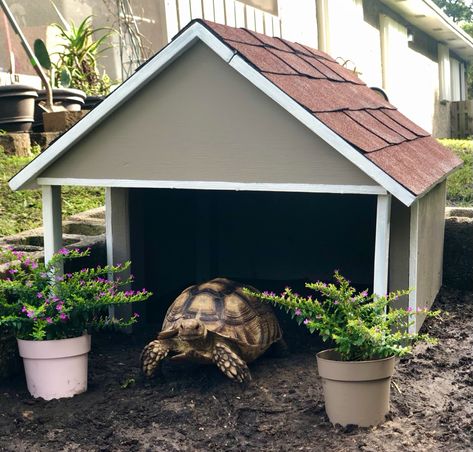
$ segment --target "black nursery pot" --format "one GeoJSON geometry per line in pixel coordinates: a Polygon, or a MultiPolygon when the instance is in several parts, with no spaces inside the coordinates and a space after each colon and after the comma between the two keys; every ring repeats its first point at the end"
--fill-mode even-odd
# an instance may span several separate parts
{"type": "Polygon", "coordinates": [[[37,92],[35,88],[27,85],[19,85],[14,85],[0,86],[0,129],[10,132],[27,132],[31,130],[34,117],[35,104],[35,100],[38,96],[37,92]]]}
{"type": "Polygon", "coordinates": [[[88,96],[85,98],[85,102],[82,108],[85,110],[91,110],[95,108],[98,104],[102,102],[105,97],[106,96],[88,96]]]}
{"type": "MultiPolygon", "coordinates": [[[[82,90],[69,88],[55,88],[53,91],[53,102],[55,105],[59,105],[70,111],[81,111],[85,102],[86,94],[82,90]]],[[[39,102],[42,102],[46,100],[46,90],[39,90],[35,105],[34,116],[34,129],[37,131],[42,128],[43,123],[42,114],[45,111],[39,106],[39,102]]]]}

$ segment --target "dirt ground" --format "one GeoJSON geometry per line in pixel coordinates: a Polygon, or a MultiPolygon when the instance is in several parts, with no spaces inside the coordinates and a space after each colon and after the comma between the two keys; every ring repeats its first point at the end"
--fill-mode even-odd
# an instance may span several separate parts
{"type": "Polygon", "coordinates": [[[70,399],[48,402],[33,399],[28,395],[23,377],[0,383],[0,450],[5,451],[211,451],[356,451],[473,451],[473,292],[443,289],[435,305],[451,313],[444,322],[429,322],[425,328],[441,341],[438,346],[418,345],[413,356],[397,364],[392,391],[391,411],[386,422],[377,428],[366,429],[333,427],[325,416],[320,382],[316,373],[315,353],[320,347],[315,340],[305,337],[297,343],[292,341],[290,354],[283,357],[265,356],[250,366],[254,381],[244,388],[230,381],[212,367],[170,363],[164,366],[164,379],[148,381],[141,379],[138,363],[139,354],[149,336],[94,335],[90,363],[88,392],[70,399]]]}

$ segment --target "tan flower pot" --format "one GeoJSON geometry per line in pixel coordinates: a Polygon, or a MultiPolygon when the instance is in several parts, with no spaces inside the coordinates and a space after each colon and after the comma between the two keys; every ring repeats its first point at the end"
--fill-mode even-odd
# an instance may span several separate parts
{"type": "Polygon", "coordinates": [[[332,423],[344,426],[351,424],[363,427],[373,426],[382,423],[389,411],[390,385],[391,378],[394,371],[395,357],[366,361],[341,361],[338,353],[331,349],[317,353],[317,361],[319,374],[322,379],[325,401],[325,407],[327,415],[332,423]]]}

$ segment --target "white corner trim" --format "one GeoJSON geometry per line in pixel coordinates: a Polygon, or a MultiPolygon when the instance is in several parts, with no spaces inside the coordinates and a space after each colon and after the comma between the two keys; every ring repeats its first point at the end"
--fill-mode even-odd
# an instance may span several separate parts
{"type": "Polygon", "coordinates": [[[226,45],[203,25],[197,22],[179,35],[147,64],[120,86],[116,90],[78,123],[55,142],[50,147],[10,180],[9,184],[13,191],[24,188],[45,169],[85,135],[93,129],[142,86],[148,82],[198,40],[206,44],[243,76],[336,150],[380,185],[409,207],[414,201],[416,197],[354,148],[255,69],[226,45]]]}
{"type": "Polygon", "coordinates": [[[217,190],[248,191],[298,192],[309,193],[357,194],[376,195],[386,195],[387,191],[382,186],[352,185],[305,184],[289,183],[258,183],[211,181],[182,181],[160,180],[142,180],[120,179],[86,179],[64,178],[37,178],[38,185],[69,186],[121,187],[124,188],[157,188],[180,189],[217,190]]]}
{"type": "Polygon", "coordinates": [[[62,236],[62,219],[61,196],[61,187],[48,185],[42,186],[42,197],[43,209],[42,207],[43,223],[44,251],[44,257],[45,263],[49,262],[55,253],[60,250],[63,245],[62,236]]]}
{"type": "Polygon", "coordinates": [[[269,80],[243,60],[239,55],[235,55],[231,60],[229,64],[258,88],[276,102],[287,111],[341,154],[407,206],[410,206],[416,198],[413,194],[392,178],[358,151],[309,112],[269,80]]]}
{"type": "MultiPolygon", "coordinates": [[[[411,206],[410,213],[410,234],[409,257],[409,287],[411,291],[409,295],[409,308],[415,313],[417,306],[418,263],[418,258],[419,218],[419,202],[417,201],[411,206]]],[[[413,333],[417,332],[417,327],[416,316],[413,316],[414,323],[409,328],[409,333],[413,333]]]]}
{"type": "Polygon", "coordinates": [[[32,178],[36,177],[85,135],[95,128],[124,102],[199,40],[205,43],[222,58],[227,62],[233,57],[234,52],[200,23],[195,23],[177,37],[132,76],[123,83],[73,127],[61,136],[48,148],[9,181],[10,188],[15,191],[26,187],[32,178]]]}
{"type": "Polygon", "coordinates": [[[386,296],[388,289],[389,253],[390,231],[391,199],[391,195],[378,195],[377,200],[376,226],[375,245],[374,272],[373,293],[379,296],[386,296]]]}

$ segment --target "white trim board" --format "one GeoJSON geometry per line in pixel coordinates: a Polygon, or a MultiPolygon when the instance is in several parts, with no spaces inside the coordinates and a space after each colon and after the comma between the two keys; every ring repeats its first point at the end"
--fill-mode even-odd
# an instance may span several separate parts
{"type": "Polygon", "coordinates": [[[84,179],[62,178],[37,178],[38,185],[65,186],[84,186],[107,187],[138,188],[156,188],[212,190],[254,191],[291,192],[320,193],[349,194],[386,195],[387,191],[382,186],[350,185],[308,184],[268,183],[253,183],[210,181],[183,181],[149,180],[109,179],[84,179]]]}
{"type": "Polygon", "coordinates": [[[147,64],[123,84],[83,119],[51,145],[48,149],[9,181],[10,187],[14,190],[28,187],[37,176],[79,140],[84,135],[92,130],[123,102],[141,87],[148,82],[198,40],[203,42],[243,76],[341,154],[407,206],[411,205],[416,198],[412,193],[378,167],[304,108],[255,69],[226,45],[201,23],[195,21],[147,64]]]}
{"type": "Polygon", "coordinates": [[[391,195],[378,195],[377,200],[376,226],[375,247],[374,272],[373,293],[381,297],[387,295],[388,291],[389,259],[390,226],[391,208],[391,195]]]}

